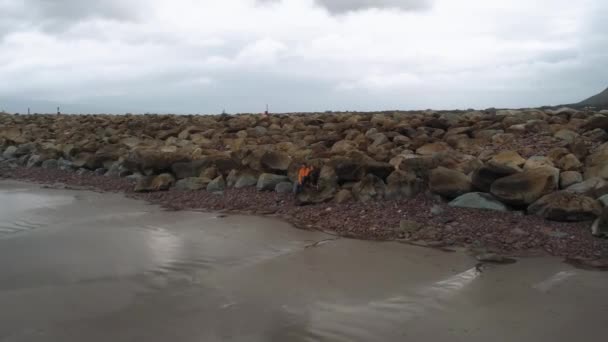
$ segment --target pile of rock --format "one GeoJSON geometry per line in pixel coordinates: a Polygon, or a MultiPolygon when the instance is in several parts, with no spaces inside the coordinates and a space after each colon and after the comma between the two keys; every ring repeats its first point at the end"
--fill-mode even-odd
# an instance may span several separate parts
{"type": "Polygon", "coordinates": [[[162,191],[173,187],[187,191],[205,190],[219,194],[227,188],[257,187],[259,191],[289,192],[296,177],[296,170],[303,163],[317,167],[320,171],[319,188],[299,195],[299,203],[306,204],[329,202],[394,200],[408,198],[426,192],[438,195],[450,201],[451,206],[505,211],[521,210],[553,220],[567,221],[596,220],[594,231],[597,235],[606,234],[608,213],[604,208],[608,192],[608,111],[588,112],[563,108],[558,110],[496,110],[457,112],[433,112],[326,113],[261,116],[249,114],[231,116],[113,115],[0,115],[0,167],[37,167],[90,172],[111,177],[129,177],[137,181],[136,191],[162,191]]]}

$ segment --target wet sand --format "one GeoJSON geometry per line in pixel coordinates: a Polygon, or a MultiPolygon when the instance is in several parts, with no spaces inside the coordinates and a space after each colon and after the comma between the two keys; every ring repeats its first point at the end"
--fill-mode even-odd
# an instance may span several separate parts
{"type": "Polygon", "coordinates": [[[588,341],[605,341],[608,335],[608,291],[608,273],[576,269],[555,258],[543,257],[523,259],[512,265],[488,266],[480,273],[473,258],[461,252],[449,253],[390,242],[384,243],[341,239],[323,233],[298,230],[271,218],[220,215],[211,213],[163,211],[157,207],[116,194],[42,189],[38,186],[2,180],[0,189],[0,341],[405,341],[567,341],[583,337],[588,341]]]}

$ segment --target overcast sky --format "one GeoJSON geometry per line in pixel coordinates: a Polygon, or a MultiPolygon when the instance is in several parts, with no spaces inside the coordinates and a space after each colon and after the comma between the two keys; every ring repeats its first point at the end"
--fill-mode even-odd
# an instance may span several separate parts
{"type": "Polygon", "coordinates": [[[494,107],[522,107],[577,102],[608,87],[608,0],[217,0],[0,0],[0,109],[25,112],[30,105],[33,111],[48,112],[60,104],[65,112],[172,112],[181,113],[260,112],[268,102],[272,111],[288,111],[479,108],[494,107]]]}

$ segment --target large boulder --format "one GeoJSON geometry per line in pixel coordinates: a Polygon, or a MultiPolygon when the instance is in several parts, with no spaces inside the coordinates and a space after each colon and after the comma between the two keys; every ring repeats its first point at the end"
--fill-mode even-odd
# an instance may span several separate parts
{"type": "Polygon", "coordinates": [[[506,205],[499,201],[493,196],[487,193],[474,192],[472,193],[468,193],[458,197],[449,203],[449,206],[455,207],[480,209],[489,210],[501,211],[505,212],[509,210],[506,205]]]}
{"type": "Polygon", "coordinates": [[[356,182],[360,180],[367,174],[373,174],[381,179],[385,179],[394,171],[394,167],[390,164],[376,161],[364,154],[357,151],[354,151],[347,156],[335,156],[331,158],[328,164],[330,166],[334,169],[339,183],[352,182],[356,182]]]}
{"type": "Polygon", "coordinates": [[[451,170],[443,167],[439,167],[431,171],[429,179],[429,187],[432,192],[448,198],[455,198],[464,194],[472,191],[472,186],[470,178],[463,173],[455,170],[451,170]]]}
{"type": "Polygon", "coordinates": [[[601,214],[602,206],[598,201],[590,197],[565,191],[558,191],[547,195],[541,198],[528,207],[528,213],[541,216],[548,220],[569,222],[580,221],[586,221],[594,219],[601,214]]]}
{"type": "Polygon", "coordinates": [[[541,167],[529,170],[499,179],[493,183],[490,190],[493,195],[503,202],[515,205],[528,205],[534,202],[543,196],[548,194],[558,189],[559,175],[559,170],[551,167],[541,167]]]}
{"type": "Polygon", "coordinates": [[[287,153],[274,151],[268,151],[261,157],[260,162],[263,169],[268,172],[278,173],[287,171],[291,163],[291,158],[287,153]]]}
{"type": "Polygon", "coordinates": [[[191,158],[186,154],[179,151],[165,151],[153,148],[147,148],[143,149],[138,149],[131,151],[125,160],[124,164],[130,171],[141,171],[150,170],[158,172],[158,171],[163,172],[171,169],[172,165],[176,163],[188,161],[191,158]]]}
{"type": "Polygon", "coordinates": [[[257,191],[274,191],[278,183],[290,181],[287,176],[265,173],[258,178],[257,187],[257,191]]]}
{"type": "Polygon", "coordinates": [[[424,191],[425,186],[424,181],[417,177],[414,173],[399,170],[395,170],[387,179],[386,194],[386,199],[395,200],[407,198],[411,198],[424,191]]]}
{"type": "Polygon", "coordinates": [[[198,160],[177,162],[171,165],[171,171],[175,174],[177,179],[181,179],[195,177],[199,177],[204,170],[213,167],[222,175],[227,175],[230,171],[239,167],[239,163],[229,156],[222,154],[206,156],[198,160]]]}
{"type": "Polygon", "coordinates": [[[384,198],[386,191],[386,185],[383,180],[373,174],[369,174],[359,182],[353,186],[352,193],[355,199],[361,202],[368,202],[374,200],[380,200],[384,198]]]}
{"type": "Polygon", "coordinates": [[[247,172],[243,172],[239,173],[234,184],[234,188],[239,189],[256,186],[258,183],[258,178],[259,178],[255,173],[246,171],[247,172]]]}
{"type": "Polygon", "coordinates": [[[490,192],[491,186],[496,180],[512,175],[520,171],[508,166],[504,166],[489,164],[487,164],[476,170],[472,175],[472,184],[474,188],[480,191],[485,192],[490,192]]]}
{"type": "Polygon", "coordinates": [[[207,179],[205,179],[197,177],[189,177],[191,178],[186,178],[178,180],[175,185],[176,190],[191,191],[195,191],[199,190],[204,189],[206,188],[209,182],[207,179]]]}
{"type": "Polygon", "coordinates": [[[488,163],[495,166],[512,168],[516,170],[520,170],[525,163],[527,161],[516,152],[514,151],[504,151],[494,155],[488,163]]]}
{"type": "Polygon", "coordinates": [[[102,155],[97,155],[96,153],[84,152],[79,152],[72,160],[73,165],[78,168],[85,168],[90,170],[94,170],[100,168],[104,166],[104,163],[107,159],[102,155]]]}
{"type": "Polygon", "coordinates": [[[605,179],[608,179],[608,143],[605,143],[597,148],[595,152],[587,157],[585,161],[586,166],[584,171],[584,175],[585,179],[593,178],[597,177],[605,179]]]}
{"type": "Polygon", "coordinates": [[[137,192],[144,192],[163,191],[168,189],[175,184],[175,178],[171,174],[166,173],[155,176],[148,176],[139,178],[136,184],[134,191],[137,192]]]}

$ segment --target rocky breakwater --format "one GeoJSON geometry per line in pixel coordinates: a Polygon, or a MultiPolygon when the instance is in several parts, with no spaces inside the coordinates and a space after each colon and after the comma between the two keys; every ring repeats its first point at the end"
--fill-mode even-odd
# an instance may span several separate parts
{"type": "Polygon", "coordinates": [[[608,182],[608,111],[592,112],[563,108],[556,110],[497,110],[450,112],[313,113],[307,114],[188,116],[160,115],[0,115],[0,168],[32,168],[57,169],[133,180],[137,192],[150,192],[178,189],[182,191],[207,191],[221,195],[227,189],[255,188],[259,191],[289,192],[300,164],[312,165],[320,170],[319,187],[298,195],[297,204],[399,201],[425,194],[441,198],[454,207],[501,211],[518,211],[556,221],[589,221],[589,234],[608,236],[608,182]]]}

